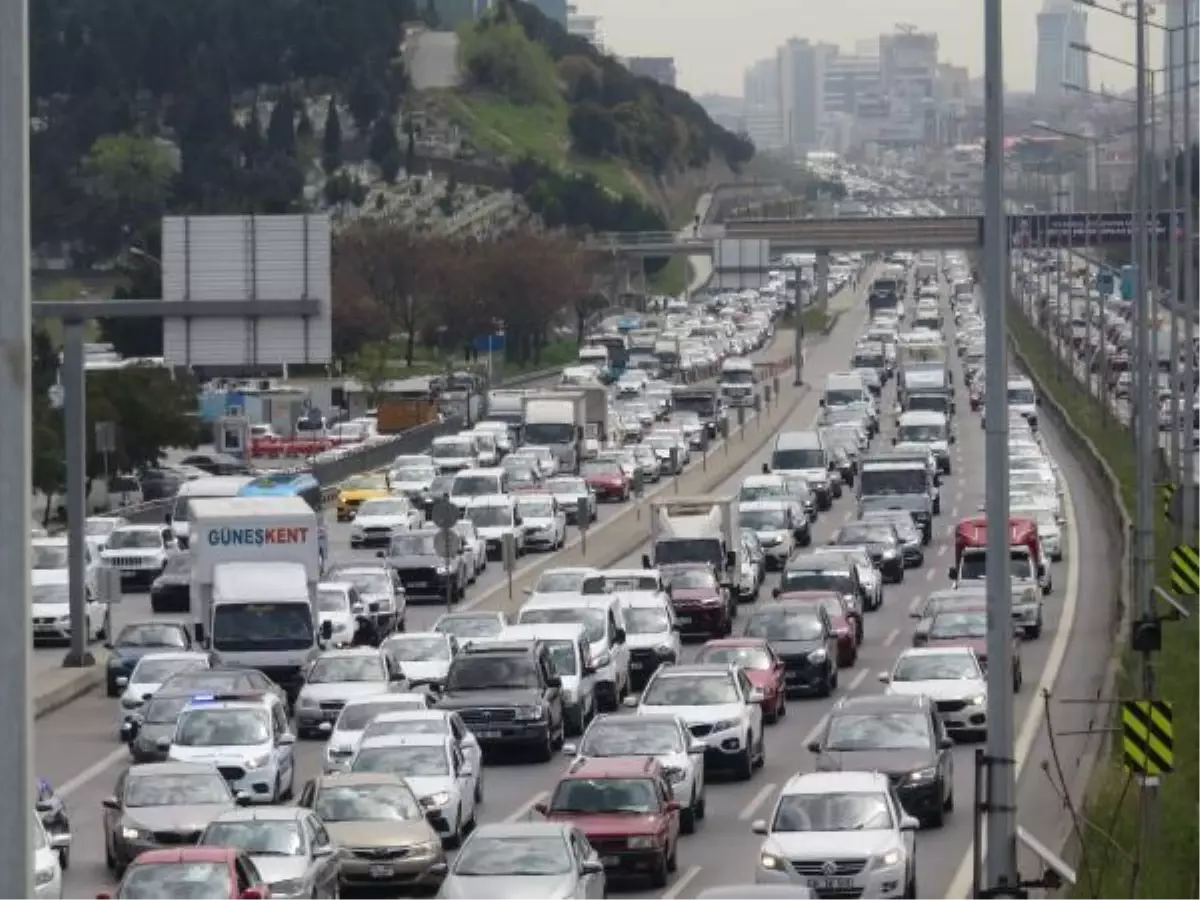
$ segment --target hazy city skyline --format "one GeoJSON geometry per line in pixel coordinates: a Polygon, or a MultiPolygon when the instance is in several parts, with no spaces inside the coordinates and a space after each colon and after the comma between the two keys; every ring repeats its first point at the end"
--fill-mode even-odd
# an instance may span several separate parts
{"type": "MultiPolygon", "coordinates": [[[[655,0],[651,3],[636,3],[631,0],[575,0],[581,14],[600,16],[599,28],[609,52],[625,56],[674,56],[679,87],[695,95],[713,93],[741,96],[744,70],[759,59],[774,55],[777,47],[791,36],[836,44],[845,52],[853,52],[856,43],[892,31],[901,23],[939,34],[939,61],[968,67],[972,78],[983,74],[983,0],[840,0],[827,6],[812,0],[655,0]]],[[[1005,83],[1009,91],[1033,91],[1037,42],[1036,17],[1045,0],[1004,0],[1005,83]]],[[[1134,54],[1133,22],[1093,9],[1088,11],[1088,38],[1093,47],[1110,54],[1131,60],[1134,54]]],[[[1133,85],[1133,69],[1095,57],[1090,60],[1092,86],[1124,91],[1133,85]]],[[[1160,64],[1162,51],[1158,32],[1151,28],[1149,54],[1152,64],[1160,64]]]]}

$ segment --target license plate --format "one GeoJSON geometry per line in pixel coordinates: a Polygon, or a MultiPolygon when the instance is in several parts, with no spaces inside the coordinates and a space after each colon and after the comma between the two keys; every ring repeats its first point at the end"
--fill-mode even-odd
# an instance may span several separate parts
{"type": "Polygon", "coordinates": [[[503,737],[503,732],[499,730],[481,730],[475,732],[477,738],[485,740],[490,739],[498,739],[503,737]]]}
{"type": "Polygon", "coordinates": [[[822,890],[847,890],[855,888],[855,883],[853,878],[825,878],[821,879],[808,879],[807,884],[808,888],[815,891],[822,890]]]}
{"type": "Polygon", "coordinates": [[[395,875],[395,870],[393,866],[387,865],[371,865],[368,869],[369,877],[378,879],[389,878],[395,875]]]}
{"type": "Polygon", "coordinates": [[[681,616],[677,617],[678,623],[682,626],[688,626],[693,625],[694,621],[693,617],[689,616],[681,616]]]}
{"type": "Polygon", "coordinates": [[[620,857],[606,856],[601,858],[602,863],[605,868],[617,868],[620,864],[620,857]]]}
{"type": "Polygon", "coordinates": [[[418,588],[430,586],[428,582],[420,581],[411,581],[407,583],[406,587],[418,588]]]}
{"type": "Polygon", "coordinates": [[[636,661],[631,661],[630,666],[631,670],[640,670],[644,668],[644,663],[636,661]]]}
{"type": "Polygon", "coordinates": [[[123,575],[135,575],[139,574],[142,570],[135,568],[125,568],[121,570],[123,575]]]}

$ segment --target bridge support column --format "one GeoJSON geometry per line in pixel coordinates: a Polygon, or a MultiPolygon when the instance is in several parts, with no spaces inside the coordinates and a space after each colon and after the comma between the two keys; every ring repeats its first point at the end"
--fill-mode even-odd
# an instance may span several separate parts
{"type": "Polygon", "coordinates": [[[816,304],[820,310],[825,311],[828,306],[829,255],[829,251],[825,250],[817,251],[814,273],[816,304]]]}

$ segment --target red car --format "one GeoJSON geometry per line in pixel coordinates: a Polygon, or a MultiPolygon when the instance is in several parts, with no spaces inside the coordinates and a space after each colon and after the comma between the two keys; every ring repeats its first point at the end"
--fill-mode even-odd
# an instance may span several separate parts
{"type": "Polygon", "coordinates": [[[780,602],[824,607],[837,639],[839,668],[853,666],[857,660],[858,649],[860,645],[858,636],[862,629],[862,622],[858,614],[850,609],[841,594],[835,592],[819,591],[794,591],[780,594],[777,599],[780,602]]]}
{"type": "Polygon", "coordinates": [[[115,892],[95,895],[102,900],[117,898],[223,897],[233,900],[266,900],[270,895],[268,886],[247,854],[237,849],[214,846],[184,846],[176,848],[145,851],[138,855],[126,870],[115,892]]]}
{"type": "MultiPolygon", "coordinates": [[[[987,608],[981,607],[964,609],[959,607],[938,611],[931,616],[920,644],[926,646],[964,646],[973,649],[982,667],[986,670],[988,663],[987,636],[987,608]]],[[[1020,638],[1014,628],[1010,641],[1013,692],[1019,692],[1023,682],[1023,675],[1020,651],[1020,638]]]]}
{"type": "Polygon", "coordinates": [[[596,460],[583,463],[580,470],[580,474],[599,500],[623,502],[630,498],[630,486],[623,469],[618,462],[611,460],[596,460]]]}
{"type": "Polygon", "coordinates": [[[764,698],[760,704],[765,722],[773,724],[786,714],[785,667],[783,662],[774,652],[766,639],[741,637],[712,640],[702,646],[696,658],[696,664],[735,664],[742,667],[753,686],[763,691],[764,698]]]}
{"type": "Polygon", "coordinates": [[[539,803],[534,808],[548,819],[571,822],[584,832],[600,857],[609,878],[624,876],[646,876],[655,888],[665,887],[670,872],[675,871],[680,830],[680,804],[672,799],[672,791],[661,765],[656,759],[643,757],[583,758],[572,765],[557,785],[548,803],[539,803]]]}
{"type": "Polygon", "coordinates": [[[729,591],[723,587],[711,567],[702,563],[662,566],[660,568],[682,635],[701,635],[711,638],[725,637],[731,633],[733,617],[736,613],[736,602],[732,601],[729,591]]]}

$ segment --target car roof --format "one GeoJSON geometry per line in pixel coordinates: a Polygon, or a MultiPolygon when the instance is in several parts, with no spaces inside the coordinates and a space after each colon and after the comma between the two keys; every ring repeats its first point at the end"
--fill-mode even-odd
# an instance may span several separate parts
{"type": "Polygon", "coordinates": [[[126,773],[127,777],[167,776],[174,775],[205,774],[219,774],[214,766],[209,764],[177,761],[162,761],[136,764],[128,768],[126,773]]]}
{"type": "Polygon", "coordinates": [[[190,845],[181,847],[147,850],[140,853],[134,861],[133,866],[155,864],[193,862],[211,862],[232,863],[241,852],[237,849],[223,846],[203,845],[190,845]]]}
{"type": "Polygon", "coordinates": [[[216,820],[225,821],[293,821],[299,819],[307,811],[304,807],[276,805],[262,805],[250,807],[236,807],[219,815],[216,820]]]}
{"type": "Polygon", "coordinates": [[[564,838],[575,826],[569,822],[540,821],[480,823],[472,834],[472,839],[485,837],[502,838],[555,835],[564,838]]]}
{"type": "Polygon", "coordinates": [[[948,655],[975,656],[974,649],[964,646],[926,646],[922,647],[910,647],[903,650],[898,658],[909,657],[938,656],[948,655]]]}
{"type": "Polygon", "coordinates": [[[655,673],[654,677],[685,677],[730,675],[734,667],[724,664],[695,664],[673,665],[669,664],[661,666],[655,673]]]}
{"type": "Polygon", "coordinates": [[[605,778],[650,777],[661,773],[661,766],[654,757],[586,757],[578,759],[562,777],[561,780],[571,780],[605,778]]]}
{"type": "Polygon", "coordinates": [[[586,629],[582,623],[528,623],[507,625],[497,638],[502,641],[522,641],[551,640],[568,641],[575,640],[582,636],[586,629]]]}
{"type": "Polygon", "coordinates": [[[758,511],[785,511],[789,508],[790,504],[788,500],[780,498],[781,499],[771,499],[757,500],[739,503],[739,510],[743,512],[758,511]]]}
{"type": "Polygon", "coordinates": [[[875,712],[884,713],[902,711],[919,711],[928,707],[930,699],[923,695],[878,694],[845,697],[834,706],[833,713],[844,711],[859,713],[875,712]]]}
{"type": "Polygon", "coordinates": [[[415,733],[402,735],[381,735],[367,738],[360,745],[359,749],[419,746],[424,747],[438,747],[445,748],[449,739],[446,735],[434,734],[421,734],[415,733]]]}
{"type": "Polygon", "coordinates": [[[764,638],[742,637],[731,637],[710,640],[704,643],[700,649],[702,651],[707,648],[755,648],[764,649],[769,647],[769,642],[764,638]]]}
{"type": "Polygon", "coordinates": [[[847,771],[799,773],[790,777],[781,790],[781,795],[810,794],[821,794],[833,792],[888,792],[888,780],[886,775],[875,771],[847,771]]]}

